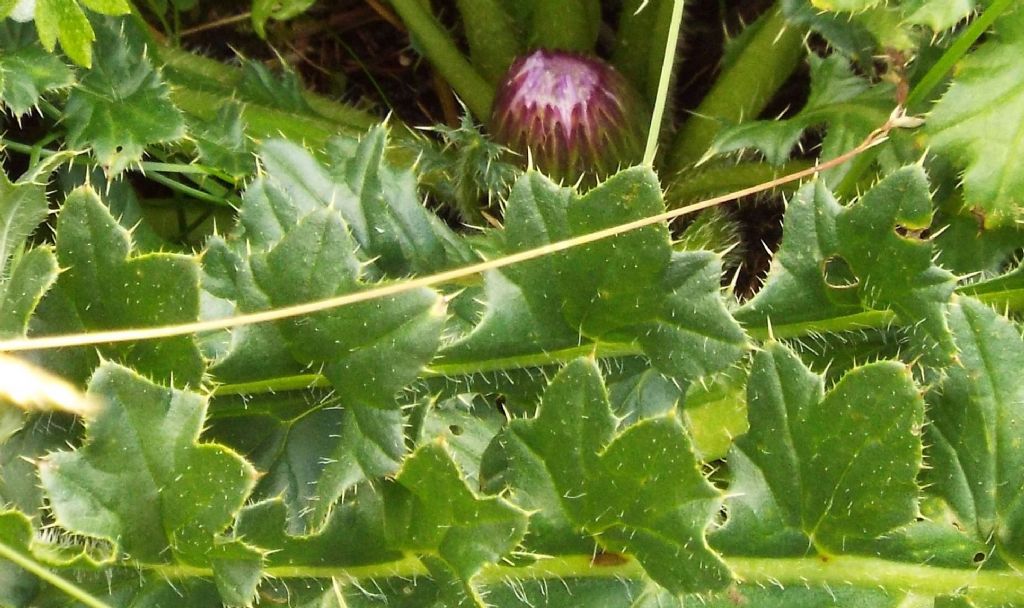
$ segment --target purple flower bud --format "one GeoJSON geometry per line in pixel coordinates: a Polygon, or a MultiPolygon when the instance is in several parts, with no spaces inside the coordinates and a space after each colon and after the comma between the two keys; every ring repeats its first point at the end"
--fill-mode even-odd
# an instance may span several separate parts
{"type": "Polygon", "coordinates": [[[552,178],[573,181],[584,175],[595,178],[602,178],[642,159],[644,134],[648,127],[649,113],[640,97],[619,72],[599,59],[574,53],[541,49],[517,59],[510,67],[499,88],[490,123],[491,132],[498,142],[523,155],[531,154],[536,167],[552,178]]]}

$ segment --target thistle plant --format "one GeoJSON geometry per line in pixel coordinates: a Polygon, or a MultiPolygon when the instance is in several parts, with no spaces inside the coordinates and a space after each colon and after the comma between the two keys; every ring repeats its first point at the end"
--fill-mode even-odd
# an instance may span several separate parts
{"type": "MultiPolygon", "coordinates": [[[[179,27],[238,3],[150,0],[37,0],[33,23],[17,22],[31,2],[0,1],[0,568],[0,605],[19,608],[468,607],[1011,608],[1024,605],[1024,269],[1024,166],[1020,163],[1024,100],[1024,5],[1019,1],[779,0],[736,36],[725,61],[693,76],[706,95],[660,120],[672,67],[679,0],[459,0],[442,23],[423,0],[389,0],[414,42],[470,112],[461,125],[424,130],[369,112],[276,79],[263,64],[229,65],[177,46],[179,27]],[[672,219],[768,190],[783,222],[779,243],[772,215],[709,213],[684,229],[672,219]],[[785,81],[805,87],[783,119],[765,119],[767,104],[785,81]],[[734,290],[732,263],[766,262],[771,257],[764,279],[734,290]],[[514,169],[493,137],[533,159],[536,171],[514,169]],[[152,34],[154,16],[168,15],[164,37],[152,34]],[[811,30],[829,43],[804,45],[811,30]]],[[[305,33],[385,3],[254,0],[252,23],[306,18],[305,33]]],[[[287,26],[259,29],[271,43],[289,41],[287,26]]],[[[233,33],[263,47],[246,25],[233,33]]]]}

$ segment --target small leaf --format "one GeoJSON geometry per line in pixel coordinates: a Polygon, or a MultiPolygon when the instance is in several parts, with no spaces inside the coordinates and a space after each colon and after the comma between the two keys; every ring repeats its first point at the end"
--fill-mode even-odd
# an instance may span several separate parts
{"type": "Polygon", "coordinates": [[[260,157],[267,179],[253,192],[256,202],[243,208],[242,221],[250,240],[262,247],[273,244],[279,236],[313,210],[329,208],[339,211],[351,235],[360,247],[366,259],[373,259],[373,266],[391,277],[402,277],[412,273],[436,272],[469,261],[471,254],[456,248],[459,240],[449,228],[421,204],[414,175],[409,168],[391,166],[386,157],[388,138],[386,127],[379,126],[372,129],[357,142],[350,138],[337,138],[330,143],[328,150],[332,169],[328,170],[308,152],[295,144],[279,140],[268,141],[260,148],[260,157]]]}
{"type": "Polygon", "coordinates": [[[932,209],[928,182],[923,170],[917,165],[905,167],[888,175],[855,203],[842,208],[821,181],[804,186],[789,203],[785,217],[783,243],[773,263],[764,288],[738,311],[736,317],[747,323],[768,323],[785,334],[801,327],[813,327],[816,322],[873,310],[893,310],[919,339],[914,342],[931,361],[937,364],[950,361],[954,350],[945,315],[956,281],[952,274],[934,264],[932,244],[916,235],[931,225],[932,209]]]}
{"type": "Polygon", "coordinates": [[[24,254],[19,260],[6,281],[0,280],[0,337],[25,336],[30,318],[43,296],[56,281],[58,277],[58,264],[51,248],[37,247],[24,254]]]}
{"type": "MultiPolygon", "coordinates": [[[[65,54],[77,64],[87,68],[92,67],[92,43],[96,37],[88,18],[79,6],[79,0],[36,0],[35,19],[40,38],[46,50],[52,52],[58,39],[65,54]]],[[[130,5],[124,0],[81,0],[90,10],[107,15],[122,15],[130,12],[130,5]]]]}
{"type": "Polygon", "coordinates": [[[11,183],[5,174],[0,174],[0,235],[0,281],[9,276],[8,263],[15,254],[21,251],[24,242],[46,218],[48,214],[48,206],[44,185],[32,183],[11,183]]]}
{"type": "Polygon", "coordinates": [[[315,0],[254,0],[252,7],[252,20],[254,28],[261,38],[266,38],[265,25],[269,19],[282,21],[293,18],[303,13],[313,5],[315,0]]]}
{"type": "Polygon", "coordinates": [[[251,143],[247,136],[242,104],[235,102],[228,102],[223,105],[212,121],[193,121],[191,133],[196,140],[196,146],[199,158],[202,162],[225,172],[238,181],[252,174],[255,169],[255,161],[251,143]]]}
{"type": "Polygon", "coordinates": [[[15,23],[9,19],[0,23],[0,106],[10,111],[16,117],[20,117],[29,112],[37,105],[44,94],[71,86],[75,81],[75,76],[59,57],[46,52],[41,46],[31,25],[15,23]]]}
{"type": "MultiPolygon", "coordinates": [[[[85,74],[69,95],[65,111],[65,120],[68,131],[68,145],[74,148],[90,147],[107,174],[115,175],[141,160],[147,146],[176,141],[185,136],[185,126],[181,113],[169,99],[169,89],[148,59],[141,33],[135,31],[132,21],[98,20],[97,66],[85,74]]],[[[65,2],[72,6],[70,0],[45,0],[49,2],[65,2]]]]}
{"type": "Polygon", "coordinates": [[[860,281],[858,292],[863,303],[870,308],[889,307],[925,339],[925,354],[938,362],[949,360],[955,349],[946,319],[946,308],[955,286],[955,279],[952,274],[934,264],[931,244],[915,235],[915,231],[927,229],[931,225],[932,212],[931,197],[927,178],[921,166],[914,165],[892,172],[865,194],[857,204],[844,209],[836,221],[837,252],[849,265],[860,281]]]}
{"type": "Polygon", "coordinates": [[[160,387],[115,364],[103,364],[90,381],[88,396],[106,405],[99,416],[88,425],[85,445],[78,450],[52,453],[40,462],[40,476],[57,522],[72,532],[114,541],[123,551],[144,562],[165,563],[180,560],[200,567],[217,561],[219,552],[214,539],[229,526],[255,482],[255,470],[237,455],[219,445],[197,443],[206,412],[206,401],[196,394],[160,387]]]}

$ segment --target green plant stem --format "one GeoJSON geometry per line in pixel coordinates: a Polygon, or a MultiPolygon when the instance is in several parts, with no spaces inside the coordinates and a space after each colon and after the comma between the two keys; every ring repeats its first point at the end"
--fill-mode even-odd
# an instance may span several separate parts
{"type": "Polygon", "coordinates": [[[663,53],[663,58],[647,141],[643,160],[644,164],[653,167],[667,101],[669,96],[669,91],[675,57],[672,51],[677,47],[680,27],[682,22],[683,6],[683,0],[673,0],[673,5],[670,22],[663,53]]]}
{"type": "MultiPolygon", "coordinates": [[[[241,69],[173,47],[161,45],[156,47],[157,60],[167,69],[165,76],[178,88],[221,91],[231,93],[242,81],[244,73],[241,69]]],[[[305,90],[303,90],[303,97],[307,104],[321,117],[332,123],[336,123],[333,128],[340,125],[352,131],[363,131],[380,122],[380,118],[370,113],[305,90]]],[[[247,118],[252,118],[252,114],[260,114],[265,108],[254,104],[247,104],[247,118]]],[[[216,113],[216,106],[207,110],[207,115],[216,113]]],[[[270,119],[279,119],[276,114],[270,119]]]]}
{"type": "Polygon", "coordinates": [[[780,8],[776,7],[751,26],[757,29],[735,60],[722,71],[711,90],[677,134],[671,148],[668,163],[669,170],[678,171],[696,163],[705,154],[723,124],[756,118],[782,85],[799,65],[803,57],[803,29],[788,25],[780,8]]]}
{"type": "Polygon", "coordinates": [[[147,174],[147,178],[151,180],[192,198],[220,206],[229,207],[236,207],[231,201],[167,177],[159,173],[153,173],[147,174]]]}
{"type": "Polygon", "coordinates": [[[908,96],[906,104],[911,111],[920,110],[919,105],[927,101],[931,94],[958,62],[1006,9],[1016,2],[1016,0],[994,0],[983,13],[966,28],[913,88],[908,96]]]}
{"type": "Polygon", "coordinates": [[[534,0],[532,14],[532,29],[530,37],[531,46],[552,49],[560,49],[587,53],[592,52],[596,43],[600,26],[600,4],[598,0],[534,0]]]}
{"type": "MultiPolygon", "coordinates": [[[[675,9],[675,0],[629,0],[623,3],[619,16],[616,45],[612,61],[622,74],[626,76],[652,105],[657,96],[659,80],[667,47],[675,51],[676,47],[666,45],[672,20],[672,13],[675,9]],[[645,2],[649,4],[638,13],[636,12],[645,2]]],[[[674,52],[674,62],[678,62],[679,58],[674,52]]]]}
{"type": "Polygon", "coordinates": [[[391,4],[435,68],[451,85],[473,115],[480,121],[486,122],[489,118],[495,90],[463,55],[445,30],[435,17],[420,4],[419,0],[392,0],[391,4]]]}
{"type": "Polygon", "coordinates": [[[109,605],[90,594],[85,590],[64,578],[56,574],[34,560],[0,541],[0,559],[5,559],[63,592],[81,604],[91,608],[111,608],[109,605]]]}
{"type": "Polygon", "coordinates": [[[459,10],[473,62],[490,82],[496,86],[516,56],[522,52],[522,48],[514,21],[499,0],[458,0],[456,4],[459,10]]]}
{"type": "MultiPolygon", "coordinates": [[[[1024,577],[1012,571],[981,571],[975,568],[955,569],[905,563],[870,557],[846,556],[783,558],[726,557],[725,561],[737,579],[746,584],[877,588],[896,594],[912,592],[919,595],[954,595],[966,589],[978,601],[1016,605],[1024,601],[1024,577]]],[[[613,580],[646,578],[639,563],[628,557],[613,565],[594,565],[591,555],[567,555],[538,560],[532,564],[518,567],[493,564],[484,567],[474,580],[478,585],[501,584],[509,580],[535,580],[596,578],[613,580]]],[[[337,567],[273,566],[265,569],[266,576],[278,578],[324,578],[355,579],[410,578],[429,575],[425,566],[413,556],[396,561],[355,567],[337,567]]],[[[184,566],[142,565],[168,578],[206,577],[213,573],[209,569],[184,566]]]]}
{"type": "MultiPolygon", "coordinates": [[[[421,374],[421,378],[457,377],[504,370],[563,365],[581,356],[594,356],[598,358],[613,358],[644,355],[639,345],[630,343],[603,343],[583,345],[525,355],[470,362],[450,363],[438,362],[430,366],[421,374]]],[[[886,310],[868,310],[856,314],[791,323],[764,325],[745,325],[746,334],[757,340],[798,338],[820,333],[837,333],[889,327],[899,322],[894,312],[886,310]]],[[[236,384],[224,384],[215,388],[213,396],[252,395],[330,386],[328,380],[319,374],[301,374],[236,384]]],[[[1024,310],[1024,288],[1009,287],[989,290],[980,290],[971,284],[958,289],[958,293],[976,298],[996,308],[1017,311],[1024,310]]]]}

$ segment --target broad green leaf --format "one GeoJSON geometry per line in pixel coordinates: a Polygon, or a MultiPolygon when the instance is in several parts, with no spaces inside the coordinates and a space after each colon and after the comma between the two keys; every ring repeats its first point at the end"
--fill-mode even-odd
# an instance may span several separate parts
{"type": "Polygon", "coordinates": [[[271,398],[267,396],[247,398],[245,409],[232,416],[222,412],[211,423],[212,436],[238,450],[263,473],[253,493],[254,500],[279,498],[288,508],[287,532],[292,535],[311,534],[319,531],[338,500],[361,482],[395,474],[398,470],[405,452],[404,421],[400,411],[355,406],[346,408],[335,400],[311,401],[312,397],[283,396],[271,398]]]}
{"type": "MultiPolygon", "coordinates": [[[[999,30],[963,60],[957,69],[951,85],[930,113],[926,127],[928,147],[965,171],[962,178],[965,204],[981,216],[986,227],[1008,225],[1020,218],[1020,210],[1024,203],[1024,173],[1021,169],[1020,125],[1024,119],[1024,68],[1018,60],[1024,50],[1024,28],[999,30]]],[[[1012,17],[1024,22],[1024,11],[1017,10],[1012,17]]]]}
{"type": "Polygon", "coordinates": [[[472,578],[484,565],[496,562],[518,546],[526,532],[528,520],[527,513],[498,497],[478,497],[465,483],[460,472],[443,444],[435,442],[420,447],[405,462],[395,481],[405,492],[391,492],[392,500],[387,504],[390,530],[402,548],[422,555],[432,573],[454,587],[443,595],[459,605],[484,605],[472,585],[472,578]]]}
{"type": "MultiPolygon", "coordinates": [[[[115,175],[140,162],[147,147],[177,141],[185,135],[185,126],[181,113],[169,99],[169,89],[147,57],[142,34],[135,30],[133,23],[106,19],[97,21],[99,36],[96,47],[97,65],[85,74],[69,95],[65,111],[65,121],[68,131],[68,145],[74,148],[90,148],[106,173],[115,175]]],[[[71,0],[45,0],[51,2],[66,2],[71,4],[71,0]]]]}
{"type": "Polygon", "coordinates": [[[944,498],[952,509],[961,527],[982,541],[993,537],[1006,559],[1017,564],[1024,563],[1024,504],[1020,499],[1020,489],[1024,484],[1024,386],[1020,379],[1020,369],[1024,362],[1024,346],[1018,329],[1009,321],[975,300],[961,297],[951,309],[950,320],[958,350],[958,364],[948,368],[946,376],[928,395],[932,423],[927,428],[929,468],[923,473],[930,492],[944,498]]]}
{"type": "MultiPolygon", "coordinates": [[[[730,367],[746,349],[745,334],[726,309],[719,290],[720,258],[707,252],[673,252],[666,225],[656,225],[516,265],[485,277],[486,306],[478,325],[443,352],[441,361],[454,363],[504,358],[579,347],[587,342],[638,345],[660,371],[685,383],[730,367]]],[[[503,234],[506,253],[516,253],[655,214],[664,210],[659,183],[648,169],[636,168],[620,172],[581,197],[570,189],[558,187],[542,175],[531,171],[518,180],[508,200],[503,234]]]]}
{"type": "MultiPolygon", "coordinates": [[[[301,368],[288,351],[287,343],[276,324],[256,324],[237,328],[230,332],[210,334],[200,338],[204,354],[212,360],[211,369],[224,382],[241,382],[297,373],[301,368]]],[[[202,258],[203,269],[201,302],[203,318],[225,317],[264,310],[272,304],[256,283],[246,255],[217,235],[209,240],[202,258]]]]}
{"type": "Polygon", "coordinates": [[[381,490],[374,485],[364,484],[333,509],[325,526],[313,534],[287,534],[288,508],[281,499],[266,500],[246,507],[240,513],[236,527],[236,535],[269,550],[265,560],[268,567],[348,567],[399,560],[404,556],[399,547],[389,541],[381,490]]]}
{"type": "Polygon", "coordinates": [[[763,289],[737,312],[737,318],[748,323],[770,323],[785,335],[819,327],[815,322],[867,311],[892,310],[917,337],[915,350],[937,363],[951,359],[954,349],[945,317],[947,304],[955,287],[955,276],[934,264],[931,243],[915,235],[931,225],[932,212],[928,181],[921,167],[914,165],[889,174],[853,204],[842,208],[821,181],[804,186],[788,204],[784,225],[784,238],[763,289]]]}
{"type": "Polygon", "coordinates": [[[216,571],[226,561],[236,563],[242,554],[259,562],[259,554],[236,543],[219,540],[255,483],[256,472],[240,456],[219,445],[197,442],[206,412],[206,401],[199,395],[158,386],[123,367],[107,363],[99,368],[90,382],[89,395],[106,405],[100,415],[88,425],[85,444],[77,450],[51,453],[39,462],[40,477],[57,523],[75,533],[109,540],[140,562],[161,563],[180,561],[198,566],[212,565],[216,571]]]}
{"type": "Polygon", "coordinates": [[[892,362],[873,363],[851,370],[826,394],[820,377],[810,372],[788,348],[773,342],[756,355],[748,384],[749,432],[736,443],[745,460],[756,466],[770,490],[771,498],[778,506],[778,517],[790,528],[802,530],[822,552],[842,552],[847,542],[876,538],[914,520],[918,510],[916,477],[922,463],[921,433],[925,405],[905,366],[892,362]]]}
{"type": "Polygon", "coordinates": [[[330,208],[339,211],[349,231],[365,257],[373,260],[372,267],[392,277],[439,271],[467,260],[467,253],[458,247],[458,238],[436,217],[423,206],[417,193],[415,177],[409,169],[391,166],[385,157],[388,143],[386,127],[380,126],[372,129],[357,142],[348,138],[337,138],[329,144],[330,170],[300,146],[280,140],[267,141],[260,149],[260,160],[266,175],[265,181],[256,185],[241,216],[248,240],[261,247],[270,246],[307,214],[319,209],[330,208]]]}
{"type": "MultiPolygon", "coordinates": [[[[560,308],[568,325],[578,329],[583,336],[596,338],[629,325],[655,319],[662,298],[658,284],[672,254],[666,225],[657,225],[509,268],[505,273],[521,286],[534,309],[560,308]]],[[[538,173],[529,173],[518,181],[507,204],[505,239],[509,253],[533,248],[663,211],[660,187],[654,175],[640,168],[617,174],[581,198],[569,189],[558,187],[538,173]]]]}
{"type": "Polygon", "coordinates": [[[494,440],[489,469],[511,487],[513,500],[536,513],[532,519],[542,525],[558,528],[564,520],[594,536],[598,544],[613,552],[633,554],[653,579],[674,593],[720,589],[730,580],[729,571],[705,541],[704,531],[720,504],[719,492],[702,477],[686,432],[676,417],[669,415],[644,420],[618,433],[600,374],[593,363],[578,359],[561,371],[548,388],[536,419],[511,421],[507,431],[494,440]]]}
{"type": "MultiPolygon", "coordinates": [[[[78,320],[88,329],[114,329],[160,325],[197,320],[199,305],[199,266],[193,258],[180,255],[159,253],[134,256],[130,233],[117,224],[94,191],[85,187],[73,191],[65,202],[57,222],[57,257],[65,271],[60,275],[56,287],[74,308],[78,320]]],[[[204,369],[204,362],[192,338],[185,336],[102,348],[103,355],[119,359],[152,376],[181,384],[199,385],[204,369]]]]}
{"type": "Polygon", "coordinates": [[[7,109],[16,117],[20,117],[32,110],[44,94],[69,87],[76,81],[74,75],[61,59],[43,49],[30,25],[16,23],[10,20],[5,20],[0,23],[0,107],[7,109]]]}
{"type": "Polygon", "coordinates": [[[870,190],[854,205],[846,208],[836,219],[837,253],[859,279],[858,293],[862,303],[873,309],[890,308],[925,339],[925,355],[942,362],[952,356],[954,347],[946,319],[946,309],[955,285],[955,279],[952,274],[934,264],[931,244],[917,236],[917,232],[930,228],[932,209],[928,180],[922,168],[915,165],[892,172],[870,190]]]}
{"type": "MultiPolygon", "coordinates": [[[[93,28],[80,5],[80,0],[38,0],[36,4],[35,20],[40,39],[47,51],[53,51],[58,39],[65,54],[77,64],[87,68],[92,67],[93,50],[91,45],[96,38],[93,28]]],[[[130,4],[125,0],[81,0],[81,4],[93,11],[108,15],[121,15],[130,12],[130,4]]],[[[104,51],[98,50],[96,54],[102,56],[104,51]]]]}
{"type": "MultiPolygon", "coordinates": [[[[394,408],[394,394],[415,379],[437,350],[444,318],[444,303],[436,293],[428,289],[420,289],[393,296],[326,311],[302,318],[280,322],[281,330],[296,360],[311,365],[322,365],[323,372],[346,399],[358,404],[394,408]]],[[[355,257],[355,246],[338,212],[325,209],[308,215],[267,254],[253,259],[253,268],[256,281],[275,307],[311,302],[363,289],[361,262],[355,257]]]]}

